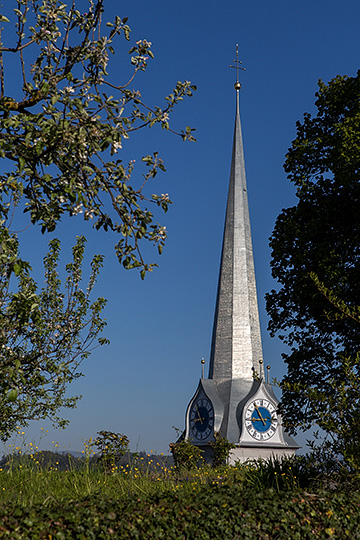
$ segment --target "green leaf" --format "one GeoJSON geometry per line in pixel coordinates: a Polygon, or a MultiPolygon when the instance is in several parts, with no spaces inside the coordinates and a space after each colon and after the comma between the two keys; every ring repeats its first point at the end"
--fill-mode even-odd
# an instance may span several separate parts
{"type": "Polygon", "coordinates": [[[15,264],[14,262],[13,269],[16,276],[19,276],[21,271],[21,266],[17,261],[15,264]]]}
{"type": "Polygon", "coordinates": [[[14,388],[10,390],[7,395],[7,400],[10,402],[15,402],[18,396],[18,390],[14,388]]]}
{"type": "Polygon", "coordinates": [[[26,161],[24,157],[20,156],[19,157],[18,159],[19,163],[19,172],[21,173],[23,170],[26,164],[26,161]]]}

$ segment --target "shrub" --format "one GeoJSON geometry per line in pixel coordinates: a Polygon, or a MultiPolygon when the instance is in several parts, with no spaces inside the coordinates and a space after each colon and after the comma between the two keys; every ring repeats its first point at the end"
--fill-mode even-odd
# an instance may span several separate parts
{"type": "Polygon", "coordinates": [[[99,450],[98,461],[104,464],[106,472],[114,472],[117,463],[129,450],[129,446],[130,442],[126,435],[103,430],[98,432],[98,436],[94,443],[99,450]]]}
{"type": "Polygon", "coordinates": [[[194,445],[187,439],[183,439],[182,441],[175,443],[171,443],[169,447],[174,459],[174,464],[177,470],[184,469],[193,469],[204,463],[202,455],[203,451],[199,447],[194,445]]]}
{"type": "Polygon", "coordinates": [[[212,467],[216,468],[226,464],[229,457],[230,450],[235,448],[235,444],[229,442],[227,438],[222,436],[216,431],[214,435],[214,440],[209,443],[210,447],[212,448],[214,453],[212,463],[212,467]]]}

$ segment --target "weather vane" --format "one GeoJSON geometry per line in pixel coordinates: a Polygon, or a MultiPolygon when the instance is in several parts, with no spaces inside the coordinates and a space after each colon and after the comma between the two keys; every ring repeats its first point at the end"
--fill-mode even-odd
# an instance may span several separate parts
{"type": "Polygon", "coordinates": [[[232,61],[236,64],[228,66],[231,68],[235,68],[236,70],[236,78],[235,89],[240,91],[241,85],[239,81],[239,70],[247,71],[246,70],[246,68],[240,66],[242,63],[243,62],[238,59],[238,44],[236,44],[236,59],[235,59],[232,61]]]}

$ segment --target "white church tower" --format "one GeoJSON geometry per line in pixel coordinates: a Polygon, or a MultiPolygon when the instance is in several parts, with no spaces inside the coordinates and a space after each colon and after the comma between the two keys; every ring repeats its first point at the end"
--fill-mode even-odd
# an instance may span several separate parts
{"type": "Polygon", "coordinates": [[[214,432],[218,432],[237,446],[231,453],[231,462],[260,458],[279,457],[293,454],[298,447],[293,439],[283,431],[280,417],[276,411],[278,402],[271,386],[265,379],[254,265],[246,181],[239,103],[240,83],[238,77],[239,61],[236,49],[236,66],[237,74],[235,86],[236,96],[236,112],[229,188],[216,304],[208,379],[200,378],[198,389],[187,407],[184,437],[194,444],[201,447],[209,459],[211,452],[208,443],[214,439],[214,432]]]}

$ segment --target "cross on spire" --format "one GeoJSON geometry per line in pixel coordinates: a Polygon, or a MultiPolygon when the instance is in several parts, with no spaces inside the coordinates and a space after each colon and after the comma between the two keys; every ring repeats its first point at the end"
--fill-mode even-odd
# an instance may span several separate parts
{"type": "Polygon", "coordinates": [[[238,56],[238,44],[236,44],[236,59],[235,59],[232,61],[236,64],[228,66],[231,68],[235,68],[236,70],[236,81],[235,86],[234,84],[236,90],[240,90],[241,86],[241,85],[239,81],[239,70],[247,71],[246,70],[246,68],[240,66],[242,63],[243,62],[239,60],[238,56]]]}

